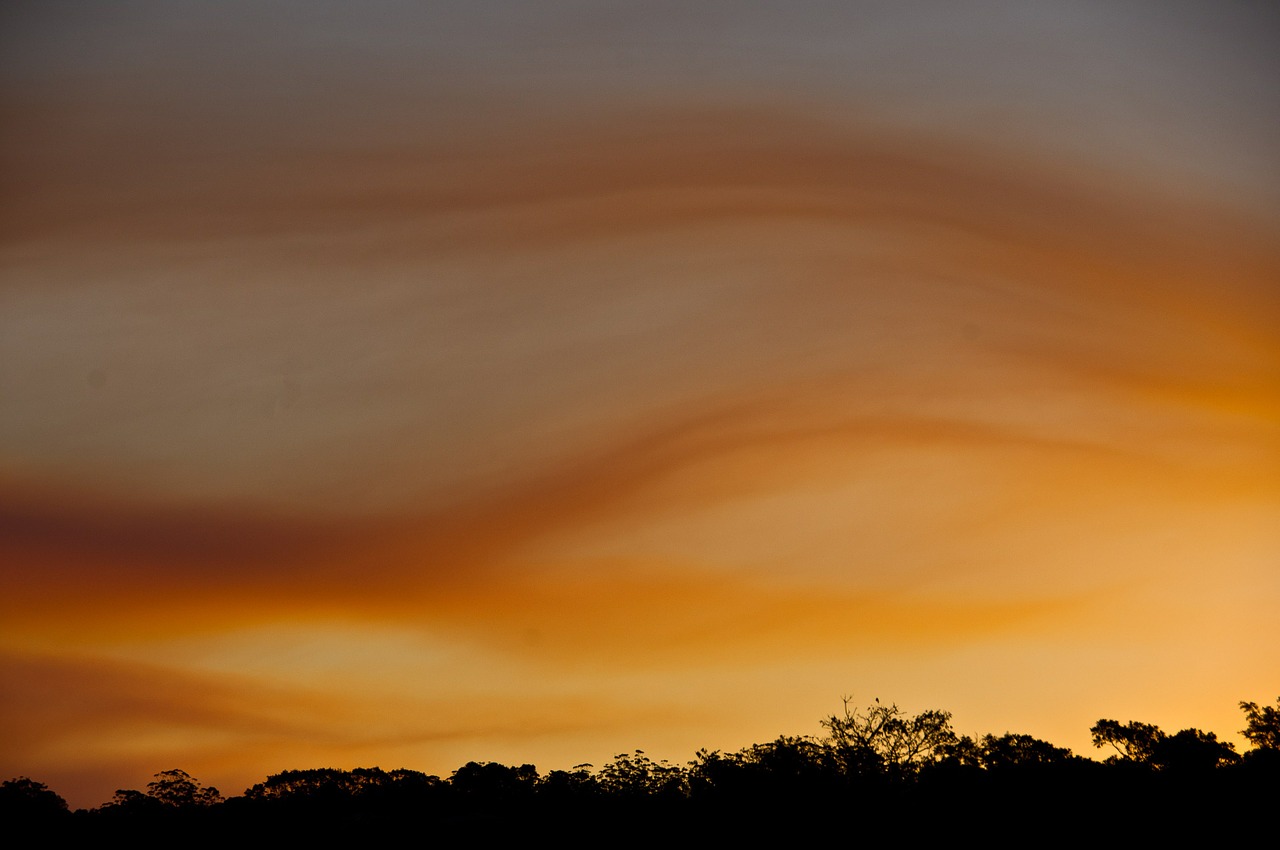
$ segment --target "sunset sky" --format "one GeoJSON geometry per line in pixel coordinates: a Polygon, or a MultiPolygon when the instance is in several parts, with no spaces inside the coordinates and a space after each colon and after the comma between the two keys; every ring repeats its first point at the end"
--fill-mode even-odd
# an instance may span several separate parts
{"type": "Polygon", "coordinates": [[[380,766],[446,774],[470,759],[562,769],[637,748],[671,761],[819,729],[844,696],[953,711],[959,733],[1028,732],[1089,755],[1088,727],[1101,717],[1206,729],[1239,743],[1239,700],[1272,701],[1280,688],[1280,14],[1271,4],[1222,2],[359,2],[9,2],[0,12],[0,779],[29,775],[84,807],[178,767],[232,794],[285,768],[380,766]]]}

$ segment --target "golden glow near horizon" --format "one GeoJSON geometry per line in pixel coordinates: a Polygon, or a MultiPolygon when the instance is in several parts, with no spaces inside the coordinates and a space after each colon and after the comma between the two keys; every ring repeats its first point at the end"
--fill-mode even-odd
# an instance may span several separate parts
{"type": "Polygon", "coordinates": [[[955,20],[945,6],[789,4],[786,18],[714,2],[660,16],[625,3],[583,18],[558,5],[486,2],[452,15],[401,7],[190,9],[155,3],[53,16],[42,4],[12,4],[3,14],[3,240],[0,244],[0,774],[33,776],[83,806],[177,766],[232,794],[280,769],[375,764],[445,773],[471,759],[565,767],[638,747],[664,758],[812,732],[846,693],[952,710],[961,733],[1023,731],[1088,752],[1087,728],[1102,715],[1236,735],[1239,700],[1274,698],[1280,658],[1280,270],[1272,12],[1194,3],[1091,10],[1060,3],[978,6],[955,20]]]}

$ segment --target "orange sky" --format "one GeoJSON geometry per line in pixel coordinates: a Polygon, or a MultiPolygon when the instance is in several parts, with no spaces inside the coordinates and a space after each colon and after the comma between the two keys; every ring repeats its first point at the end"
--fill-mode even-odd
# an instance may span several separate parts
{"type": "Polygon", "coordinates": [[[140,2],[116,6],[12,4],[4,11],[0,303],[0,774],[32,776],[86,806],[177,766],[231,793],[289,767],[406,766],[444,774],[471,758],[562,768],[638,747],[670,760],[818,729],[843,695],[953,710],[959,732],[1028,732],[1083,752],[1099,716],[1205,728],[1237,741],[1238,700],[1274,697],[1280,663],[1280,258],[1275,80],[1274,14],[1214,4],[978,4],[959,21],[941,4],[789,4],[789,14],[716,3],[676,6],[473,3],[450,11],[318,4],[230,10],[140,2]]]}

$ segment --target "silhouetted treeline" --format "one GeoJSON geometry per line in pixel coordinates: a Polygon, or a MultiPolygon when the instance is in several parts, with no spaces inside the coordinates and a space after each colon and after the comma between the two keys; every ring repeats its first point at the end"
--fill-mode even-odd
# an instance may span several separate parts
{"type": "Polygon", "coordinates": [[[1240,753],[1213,733],[1191,728],[1170,734],[1150,724],[1100,719],[1091,729],[1094,745],[1110,753],[1104,761],[1091,760],[1026,734],[957,736],[948,712],[932,710],[914,716],[878,701],[863,710],[850,706],[823,722],[824,736],[785,737],[730,753],[699,751],[685,766],[652,760],[641,751],[619,755],[597,771],[589,764],[542,774],[533,766],[469,762],[444,779],[409,769],[285,770],[228,799],[179,769],[159,772],[145,791],[122,789],[98,809],[71,811],[57,793],[26,777],[0,783],[0,818],[11,830],[47,839],[166,839],[197,835],[242,846],[311,839],[401,840],[406,836],[478,841],[539,835],[617,846],[661,841],[678,845],[726,838],[825,839],[834,827],[844,839],[919,840],[974,838],[986,844],[1037,841],[1056,835],[1145,842],[1157,837],[1220,839],[1261,828],[1273,835],[1280,806],[1280,698],[1276,707],[1241,702],[1250,750],[1240,753]]]}

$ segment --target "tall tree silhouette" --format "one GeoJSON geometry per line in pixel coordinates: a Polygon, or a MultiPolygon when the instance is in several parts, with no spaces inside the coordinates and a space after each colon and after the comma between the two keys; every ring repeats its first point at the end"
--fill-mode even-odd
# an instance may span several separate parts
{"type": "Polygon", "coordinates": [[[1155,725],[1133,721],[1123,724],[1111,719],[1100,719],[1090,730],[1094,747],[1099,748],[1110,745],[1117,754],[1110,757],[1109,761],[1118,759],[1141,764],[1152,765],[1158,744],[1165,738],[1165,733],[1155,725]]]}
{"type": "Polygon", "coordinates": [[[957,738],[950,724],[951,712],[930,710],[911,716],[894,704],[884,705],[877,700],[864,711],[851,708],[851,698],[845,697],[843,715],[830,717],[821,723],[829,732],[829,741],[839,758],[854,772],[879,769],[902,773],[914,773],[923,765],[941,758],[946,747],[955,743],[957,738]]]}
{"type": "Polygon", "coordinates": [[[1257,749],[1280,750],[1280,697],[1277,697],[1277,706],[1260,706],[1255,702],[1240,702],[1239,706],[1245,712],[1247,725],[1241,734],[1257,749]]]}

